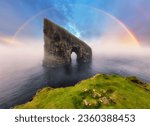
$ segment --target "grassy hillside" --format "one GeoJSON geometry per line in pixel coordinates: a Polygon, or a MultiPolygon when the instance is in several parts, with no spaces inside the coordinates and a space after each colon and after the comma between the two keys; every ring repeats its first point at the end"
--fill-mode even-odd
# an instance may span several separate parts
{"type": "Polygon", "coordinates": [[[117,75],[110,75],[98,74],[91,78],[80,82],[74,86],[70,87],[53,89],[49,87],[44,88],[41,90],[37,92],[32,101],[29,102],[22,105],[17,106],[14,108],[150,108],[150,85],[142,83],[142,82],[135,77],[124,77],[117,75]]]}

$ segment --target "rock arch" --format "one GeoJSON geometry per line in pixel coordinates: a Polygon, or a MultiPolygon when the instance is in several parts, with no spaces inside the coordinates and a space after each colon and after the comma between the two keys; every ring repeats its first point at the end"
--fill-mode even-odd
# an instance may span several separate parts
{"type": "Polygon", "coordinates": [[[50,67],[61,66],[66,65],[71,63],[71,53],[74,52],[76,53],[77,57],[77,62],[80,63],[84,63],[91,62],[92,56],[92,51],[90,47],[85,43],[70,33],[68,31],[47,19],[44,19],[44,30],[43,28],[44,36],[44,58],[43,65],[46,66],[50,67]]]}

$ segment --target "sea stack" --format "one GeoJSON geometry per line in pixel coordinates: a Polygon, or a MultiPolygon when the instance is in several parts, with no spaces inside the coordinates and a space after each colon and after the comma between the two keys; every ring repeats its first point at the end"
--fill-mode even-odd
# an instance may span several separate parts
{"type": "Polygon", "coordinates": [[[92,51],[90,47],[84,42],[60,26],[47,19],[44,19],[44,30],[43,28],[44,36],[44,56],[43,65],[47,67],[54,67],[67,65],[71,63],[71,56],[72,52],[75,52],[77,56],[77,62],[80,63],[90,63],[92,58],[92,51]]]}

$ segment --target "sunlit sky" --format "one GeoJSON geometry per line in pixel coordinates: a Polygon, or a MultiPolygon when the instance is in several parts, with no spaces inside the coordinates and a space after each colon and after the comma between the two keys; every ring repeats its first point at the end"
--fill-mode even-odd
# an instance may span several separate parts
{"type": "MultiPolygon", "coordinates": [[[[141,43],[144,43],[149,44],[150,36],[149,37],[150,31],[150,14],[149,16],[150,10],[150,1],[148,0],[58,0],[6,0],[0,0],[0,37],[2,38],[5,36],[10,37],[14,36],[14,35],[21,25],[23,24],[33,16],[44,10],[48,8],[53,7],[53,11],[59,9],[61,5],[64,16],[65,17],[74,16],[75,19],[76,17],[76,21],[77,23],[78,21],[81,26],[85,21],[86,20],[81,20],[83,15],[78,12],[73,8],[67,6],[68,4],[75,5],[85,5],[103,10],[104,11],[115,17],[125,24],[128,28],[138,39],[141,43]]],[[[57,23],[61,22],[61,23],[65,22],[66,18],[61,18],[62,15],[57,14],[59,18],[55,17],[57,23]]],[[[75,26],[73,32],[78,36],[81,34],[76,31],[81,31],[81,29],[76,30],[75,26]]],[[[96,14],[91,14],[91,19],[95,18],[96,14]]],[[[86,13],[88,14],[83,16],[87,17],[89,13],[86,13]]],[[[70,28],[73,27],[71,23],[70,28]]],[[[110,31],[113,30],[110,27],[110,31]]],[[[69,23],[67,26],[68,26],[69,29],[69,23]]],[[[83,26],[86,27],[86,25],[83,26]]],[[[88,32],[90,31],[85,31],[88,32]]]]}

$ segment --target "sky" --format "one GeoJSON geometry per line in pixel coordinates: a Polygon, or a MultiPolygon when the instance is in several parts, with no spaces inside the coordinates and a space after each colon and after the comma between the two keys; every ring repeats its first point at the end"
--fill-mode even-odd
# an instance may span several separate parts
{"type": "MultiPolygon", "coordinates": [[[[150,8],[150,1],[148,0],[92,0],[39,0],[0,0],[0,39],[5,37],[9,38],[13,37],[20,27],[21,26],[35,15],[46,9],[51,8],[53,9],[45,12],[47,16],[53,20],[57,23],[63,26],[79,37],[81,35],[87,38],[89,34],[99,35],[107,29],[111,31],[115,30],[113,29],[108,21],[113,22],[110,18],[101,14],[98,18],[98,13],[95,11],[90,11],[90,7],[99,9],[113,16],[127,26],[127,27],[136,37],[140,43],[145,44],[150,44],[149,40],[150,40],[150,14],[149,16],[150,8]],[[100,31],[96,28],[99,21],[101,22],[99,27],[100,31]],[[98,22],[88,25],[95,20],[98,22]],[[75,22],[75,26],[74,23],[69,23],[73,20],[75,22]],[[94,30],[98,32],[90,32],[94,30]],[[100,21],[102,17],[104,19],[100,21]],[[108,20],[104,20],[105,17],[108,20]],[[108,23],[102,23],[106,21],[108,23]],[[84,10],[81,14],[80,12],[84,10]],[[84,19],[83,17],[84,14],[84,19]],[[66,24],[67,21],[67,26],[66,24]]],[[[31,24],[24,27],[29,30],[21,33],[25,34],[30,31],[31,27],[32,21],[31,24]]],[[[40,26],[38,20],[34,20],[35,27],[40,26]]],[[[38,19],[41,17],[39,15],[38,19]]]]}

